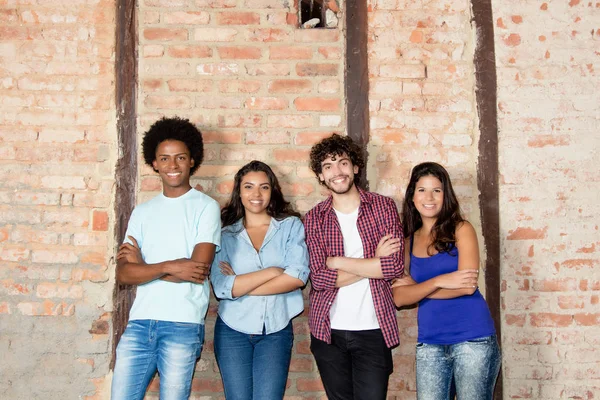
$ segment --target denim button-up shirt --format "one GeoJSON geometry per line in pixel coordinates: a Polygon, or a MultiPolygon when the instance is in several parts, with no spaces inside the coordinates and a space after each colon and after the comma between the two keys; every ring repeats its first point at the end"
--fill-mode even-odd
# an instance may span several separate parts
{"type": "Polygon", "coordinates": [[[309,275],[309,259],[305,239],[304,226],[298,217],[289,217],[279,221],[272,218],[260,250],[256,251],[241,220],[222,229],[221,248],[215,256],[211,269],[210,277],[216,297],[220,299],[218,313],[222,320],[231,328],[246,334],[263,334],[263,328],[267,334],[277,332],[286,327],[291,319],[303,311],[304,305],[301,289],[281,294],[262,296],[245,295],[237,298],[232,297],[232,291],[235,275],[228,276],[221,273],[219,263],[224,260],[230,264],[236,275],[249,273],[270,267],[282,267],[285,273],[306,283],[309,275]]]}

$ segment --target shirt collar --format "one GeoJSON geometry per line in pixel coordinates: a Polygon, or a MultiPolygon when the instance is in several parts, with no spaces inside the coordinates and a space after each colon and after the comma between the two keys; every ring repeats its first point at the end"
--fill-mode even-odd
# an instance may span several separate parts
{"type": "MultiPolygon", "coordinates": [[[[360,203],[359,208],[364,204],[370,204],[372,199],[369,192],[364,190],[358,186],[356,186],[357,190],[358,190],[360,199],[360,203]]],[[[333,211],[333,197],[330,195],[323,203],[323,212],[329,212],[333,211]]]]}

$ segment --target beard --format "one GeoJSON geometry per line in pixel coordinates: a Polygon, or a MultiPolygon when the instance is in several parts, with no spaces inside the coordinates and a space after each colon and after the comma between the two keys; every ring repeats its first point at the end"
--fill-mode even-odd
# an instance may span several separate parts
{"type": "Polygon", "coordinates": [[[325,181],[325,186],[331,191],[336,194],[341,195],[348,193],[354,186],[354,179],[350,179],[348,176],[349,180],[349,183],[347,187],[339,187],[336,189],[331,186],[329,182],[330,181],[325,181]]]}

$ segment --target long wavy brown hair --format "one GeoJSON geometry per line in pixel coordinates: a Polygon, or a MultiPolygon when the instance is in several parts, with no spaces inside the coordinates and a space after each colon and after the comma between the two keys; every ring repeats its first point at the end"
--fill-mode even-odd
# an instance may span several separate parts
{"type": "Polygon", "coordinates": [[[269,204],[266,210],[268,215],[277,220],[281,220],[291,216],[300,217],[300,214],[294,210],[291,204],[284,199],[279,182],[272,170],[268,165],[261,161],[253,160],[241,168],[236,174],[234,180],[234,185],[230,200],[226,206],[222,209],[221,213],[222,227],[232,225],[245,216],[245,209],[242,203],[240,195],[240,190],[242,178],[249,172],[264,172],[268,178],[271,189],[271,195],[269,204]]]}
{"type": "Polygon", "coordinates": [[[461,213],[459,204],[451,183],[449,175],[443,166],[434,162],[426,162],[417,165],[412,169],[410,180],[405,193],[402,210],[402,218],[405,237],[410,237],[423,226],[421,216],[415,206],[413,201],[416,185],[420,178],[427,176],[432,176],[441,181],[444,196],[442,206],[431,232],[432,242],[428,249],[428,254],[432,254],[431,248],[439,252],[450,252],[455,245],[456,241],[455,232],[458,225],[465,221],[461,213]]]}

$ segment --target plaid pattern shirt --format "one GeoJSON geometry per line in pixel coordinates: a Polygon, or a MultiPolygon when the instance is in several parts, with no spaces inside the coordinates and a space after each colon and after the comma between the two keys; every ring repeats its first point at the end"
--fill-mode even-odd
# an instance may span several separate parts
{"type": "MultiPolygon", "coordinates": [[[[399,333],[396,317],[396,310],[392,294],[390,281],[403,275],[404,268],[403,257],[403,232],[397,208],[392,199],[375,193],[367,192],[359,188],[360,202],[357,226],[363,244],[364,258],[373,258],[380,239],[388,234],[401,239],[401,250],[390,256],[381,258],[381,267],[384,279],[369,279],[376,315],[387,346],[391,348],[399,344],[399,333]]],[[[329,198],[318,204],[306,214],[305,221],[306,240],[309,252],[310,279],[311,283],[309,313],[309,325],[311,334],[319,340],[331,343],[330,309],[339,289],[335,286],[338,272],[327,268],[326,261],[328,257],[344,256],[343,236],[332,204],[333,198],[329,198]]]]}

